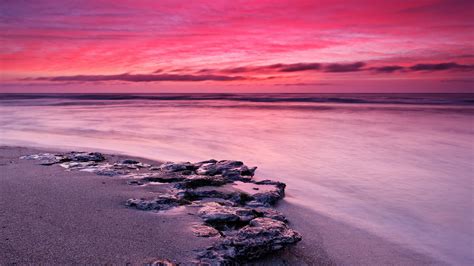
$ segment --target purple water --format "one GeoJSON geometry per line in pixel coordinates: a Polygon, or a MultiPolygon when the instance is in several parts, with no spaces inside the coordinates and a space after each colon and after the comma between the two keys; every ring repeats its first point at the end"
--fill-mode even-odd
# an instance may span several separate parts
{"type": "Polygon", "coordinates": [[[247,94],[225,95],[218,94],[180,95],[176,94],[146,95],[4,95],[0,96],[0,144],[70,149],[106,150],[162,160],[195,161],[212,158],[244,160],[247,165],[258,165],[258,177],[279,179],[287,184],[287,200],[326,215],[454,265],[470,265],[474,264],[473,245],[473,215],[474,95],[398,94],[247,94]]]}

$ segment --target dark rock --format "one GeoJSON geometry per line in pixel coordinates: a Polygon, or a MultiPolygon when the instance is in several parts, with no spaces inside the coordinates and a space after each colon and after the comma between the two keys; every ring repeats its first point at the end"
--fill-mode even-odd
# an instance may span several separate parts
{"type": "Polygon", "coordinates": [[[205,225],[194,225],[192,229],[193,232],[195,236],[202,237],[213,237],[218,236],[220,235],[219,231],[212,227],[205,225]]]}
{"type": "Polygon", "coordinates": [[[209,176],[195,175],[191,175],[187,177],[182,182],[176,185],[177,188],[195,188],[205,186],[220,186],[230,182],[221,176],[209,176]]]}
{"type": "Polygon", "coordinates": [[[281,191],[276,190],[275,191],[271,191],[262,193],[257,193],[251,196],[255,199],[253,200],[260,203],[264,206],[273,205],[285,195],[279,192],[281,191]]]}
{"type": "Polygon", "coordinates": [[[258,167],[247,168],[249,167],[245,166],[243,167],[242,167],[241,171],[241,175],[244,176],[254,176],[255,172],[257,168],[258,167]]]}
{"type": "Polygon", "coordinates": [[[126,175],[127,173],[126,171],[111,169],[96,169],[98,170],[94,171],[95,174],[105,176],[113,176],[126,175]]]}
{"type": "Polygon", "coordinates": [[[50,160],[44,160],[40,162],[40,166],[41,165],[49,166],[55,164],[60,163],[60,160],[54,159],[50,160]]]}
{"type": "Polygon", "coordinates": [[[196,169],[200,168],[203,164],[207,164],[209,163],[213,164],[217,163],[217,160],[213,159],[208,160],[199,162],[193,164],[194,168],[195,169],[196,169]]]}
{"type": "Polygon", "coordinates": [[[177,163],[170,162],[166,162],[159,166],[161,171],[170,172],[175,172],[187,170],[193,170],[194,168],[193,164],[189,163],[191,162],[177,163]]]}
{"type": "Polygon", "coordinates": [[[171,183],[180,182],[186,179],[186,177],[177,173],[171,172],[163,172],[159,171],[161,172],[155,172],[148,175],[142,178],[142,181],[147,182],[154,182],[167,183],[171,183]]]}
{"type": "MultiPolygon", "coordinates": [[[[210,161],[197,164],[194,166],[200,166],[196,169],[196,173],[200,175],[207,175],[211,176],[216,175],[221,175],[229,179],[234,180],[238,180],[242,179],[242,176],[253,176],[256,168],[257,167],[249,168],[240,161],[224,160],[216,162],[214,160],[210,160],[210,161]]],[[[249,180],[251,178],[245,178],[249,180]]]]}
{"type": "Polygon", "coordinates": [[[209,198],[228,199],[232,196],[224,192],[216,190],[196,190],[188,189],[190,190],[186,190],[179,192],[178,193],[178,194],[181,198],[192,201],[209,198]]]}
{"type": "Polygon", "coordinates": [[[258,258],[264,255],[281,249],[289,245],[297,243],[302,239],[299,233],[291,229],[283,222],[267,218],[257,218],[250,221],[249,225],[242,228],[234,235],[225,238],[220,241],[200,254],[199,257],[201,263],[208,263],[211,265],[226,265],[234,263],[239,263],[258,258]]]}
{"type": "Polygon", "coordinates": [[[223,230],[231,228],[240,227],[246,224],[257,216],[255,212],[251,208],[239,207],[224,206],[214,202],[210,202],[205,204],[198,212],[198,216],[202,218],[206,223],[222,229],[223,230]]]}
{"type": "Polygon", "coordinates": [[[178,198],[174,195],[170,195],[164,194],[160,195],[156,198],[147,200],[145,199],[131,199],[127,200],[126,205],[132,207],[134,207],[140,210],[165,210],[181,205],[188,203],[178,198]]]}
{"type": "Polygon", "coordinates": [[[260,205],[264,206],[273,205],[279,200],[284,197],[286,184],[281,182],[270,180],[264,180],[262,181],[251,182],[258,185],[271,185],[275,186],[275,189],[263,192],[253,194],[252,197],[253,197],[255,202],[250,202],[246,205],[253,206],[251,205],[256,206],[260,205]]]}
{"type": "Polygon", "coordinates": [[[260,217],[264,217],[269,218],[287,223],[288,221],[284,215],[280,212],[276,210],[270,208],[258,207],[252,210],[260,217]]]}
{"type": "Polygon", "coordinates": [[[243,205],[247,202],[253,200],[251,196],[243,192],[216,188],[210,187],[203,187],[195,189],[186,189],[178,193],[182,198],[192,201],[211,198],[216,199],[221,199],[228,200],[234,203],[234,204],[243,205]]]}
{"type": "Polygon", "coordinates": [[[85,162],[91,161],[96,162],[104,161],[105,157],[100,153],[96,152],[89,152],[91,153],[83,152],[72,152],[67,154],[66,154],[64,159],[62,160],[65,161],[85,162]]]}
{"type": "Polygon", "coordinates": [[[154,266],[174,266],[178,265],[176,264],[171,261],[167,259],[158,259],[160,260],[153,261],[153,262],[149,264],[145,264],[145,265],[154,266]]]}
{"type": "Polygon", "coordinates": [[[135,164],[139,164],[141,162],[131,159],[126,159],[124,160],[120,163],[125,164],[133,164],[131,165],[135,164]]]}
{"type": "Polygon", "coordinates": [[[257,181],[253,182],[254,184],[261,185],[274,185],[281,190],[284,190],[286,188],[286,184],[282,182],[270,180],[264,180],[260,181],[257,181]]]}
{"type": "Polygon", "coordinates": [[[128,183],[126,184],[133,185],[137,185],[139,186],[144,184],[142,181],[138,180],[130,180],[126,182],[128,183]]]}

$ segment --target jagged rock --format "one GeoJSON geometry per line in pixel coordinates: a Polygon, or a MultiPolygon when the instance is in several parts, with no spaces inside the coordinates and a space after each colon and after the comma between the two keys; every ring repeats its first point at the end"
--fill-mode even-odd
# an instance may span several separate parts
{"type": "Polygon", "coordinates": [[[106,159],[105,158],[101,153],[97,152],[70,152],[64,156],[64,161],[68,161],[85,162],[91,161],[96,162],[104,161],[106,159]]]}
{"type": "Polygon", "coordinates": [[[276,210],[270,208],[258,207],[252,210],[260,217],[264,217],[269,218],[287,223],[288,222],[285,216],[280,212],[276,210]]]}
{"type": "Polygon", "coordinates": [[[124,164],[130,164],[135,165],[133,164],[138,164],[141,162],[131,159],[125,159],[124,161],[123,159],[121,163],[124,164]]]}
{"type": "Polygon", "coordinates": [[[36,154],[21,156],[20,159],[27,160],[52,160],[59,159],[57,155],[49,153],[38,153],[40,154],[36,154]]]}
{"type": "MultiPolygon", "coordinates": [[[[92,172],[101,175],[123,175],[133,179],[126,182],[132,185],[141,185],[147,182],[176,183],[172,185],[164,185],[160,187],[172,194],[160,194],[154,199],[129,199],[125,205],[142,210],[165,210],[182,205],[190,205],[191,208],[198,207],[197,216],[201,218],[206,225],[194,225],[192,229],[195,236],[208,237],[221,236],[219,241],[200,255],[199,263],[214,265],[219,264],[227,265],[244,262],[255,258],[301,240],[301,236],[286,225],[286,217],[281,213],[269,207],[285,196],[285,183],[270,180],[256,181],[252,180],[256,167],[249,168],[240,161],[224,160],[220,161],[210,160],[194,163],[176,163],[168,162],[157,167],[144,164],[132,159],[128,159],[112,164],[104,161],[105,157],[99,153],[73,152],[62,155],[45,153],[41,154],[22,156],[21,159],[40,160],[43,165],[58,164],[68,170],[75,170],[92,172]],[[148,168],[143,171],[139,168],[148,168]]],[[[173,265],[171,261],[161,260],[155,265],[173,265]]]]}
{"type": "Polygon", "coordinates": [[[161,194],[163,195],[159,195],[157,198],[151,199],[131,199],[127,200],[126,205],[132,207],[134,207],[141,210],[166,210],[187,203],[173,195],[161,194]]]}
{"type": "Polygon", "coordinates": [[[207,164],[209,163],[213,164],[217,163],[217,160],[213,159],[208,160],[199,162],[193,164],[194,168],[196,169],[200,168],[203,164],[207,164]]]}
{"type": "Polygon", "coordinates": [[[82,169],[79,171],[88,171],[93,172],[98,175],[107,176],[113,176],[126,175],[127,173],[126,171],[111,169],[102,169],[98,168],[94,169],[89,169],[85,168],[87,169],[82,169]]]}
{"type": "Polygon", "coordinates": [[[39,153],[41,154],[37,154],[21,156],[20,159],[29,160],[39,160],[41,161],[40,164],[43,165],[47,166],[59,163],[63,160],[63,156],[55,154],[47,153],[39,153]]]}
{"type": "Polygon", "coordinates": [[[275,185],[278,189],[283,190],[286,188],[286,184],[282,182],[271,180],[263,180],[261,181],[255,181],[252,183],[259,185],[275,185]]]}
{"type": "Polygon", "coordinates": [[[148,265],[153,266],[174,266],[178,265],[176,264],[171,261],[167,259],[160,259],[158,260],[157,260],[149,264],[144,264],[148,266],[148,265]]]}
{"type": "Polygon", "coordinates": [[[214,228],[210,226],[204,225],[194,225],[192,228],[192,230],[195,236],[202,237],[211,237],[218,236],[220,235],[219,231],[214,228]]]}
{"type": "Polygon", "coordinates": [[[242,207],[238,207],[224,206],[214,202],[204,204],[206,205],[198,211],[198,216],[202,218],[205,222],[214,226],[224,226],[224,228],[240,226],[247,223],[251,220],[257,217],[252,209],[242,207]]]}
{"type": "Polygon", "coordinates": [[[276,202],[284,197],[285,190],[286,184],[285,184],[281,182],[269,180],[264,180],[262,181],[252,182],[257,185],[272,185],[276,188],[268,191],[256,193],[251,196],[254,198],[254,201],[248,202],[247,205],[252,206],[260,206],[258,205],[265,206],[274,205],[276,202]]]}
{"type": "Polygon", "coordinates": [[[126,182],[128,183],[127,184],[131,185],[135,185],[139,186],[144,184],[142,181],[138,180],[130,180],[126,182]]]}
{"type": "Polygon", "coordinates": [[[59,163],[60,161],[61,160],[53,159],[51,160],[43,160],[39,163],[42,165],[48,166],[59,163]]]}
{"type": "Polygon", "coordinates": [[[159,172],[155,172],[148,174],[142,175],[142,181],[147,182],[171,183],[180,182],[186,179],[186,177],[177,173],[173,172],[165,172],[157,171],[159,172]]]}
{"type": "Polygon", "coordinates": [[[96,164],[96,163],[92,161],[80,162],[75,162],[70,161],[62,163],[59,165],[64,168],[69,170],[73,169],[80,170],[78,169],[83,169],[88,167],[95,166],[96,164]]]}
{"type": "Polygon", "coordinates": [[[249,201],[253,199],[252,197],[245,193],[240,192],[236,192],[222,191],[214,189],[188,189],[177,193],[183,198],[192,201],[211,198],[216,199],[222,199],[227,200],[233,203],[232,205],[239,204],[237,205],[242,205],[249,201]]]}
{"type": "Polygon", "coordinates": [[[194,168],[193,164],[189,163],[191,162],[178,163],[170,162],[166,162],[159,166],[159,167],[161,171],[171,172],[175,172],[187,170],[193,170],[194,168]]]}
{"type": "Polygon", "coordinates": [[[183,180],[183,182],[176,184],[176,187],[181,189],[188,188],[194,188],[206,186],[220,186],[225,184],[229,182],[228,180],[221,176],[212,176],[194,175],[190,175],[183,180]]]}
{"type": "Polygon", "coordinates": [[[253,176],[256,168],[257,167],[249,168],[242,163],[244,162],[239,161],[225,160],[216,162],[212,161],[200,164],[200,166],[196,169],[196,173],[200,175],[207,175],[211,176],[216,175],[221,175],[227,178],[230,178],[236,180],[242,178],[242,176],[253,176]]]}
{"type": "Polygon", "coordinates": [[[298,242],[302,239],[299,233],[291,229],[283,222],[267,218],[257,218],[250,221],[249,225],[242,228],[234,235],[225,238],[220,241],[200,254],[199,257],[201,263],[208,263],[211,265],[224,265],[242,262],[260,257],[271,252],[281,249],[288,245],[294,244],[298,242]]]}

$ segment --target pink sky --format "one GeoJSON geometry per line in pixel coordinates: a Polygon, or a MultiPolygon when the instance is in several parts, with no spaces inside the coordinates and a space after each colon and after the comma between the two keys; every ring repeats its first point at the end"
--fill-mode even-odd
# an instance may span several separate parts
{"type": "Polygon", "coordinates": [[[0,8],[1,45],[0,56],[0,92],[473,92],[474,44],[474,1],[456,0],[383,1],[366,0],[350,1],[165,1],[70,1],[58,0],[28,1],[2,0],[0,8]]]}

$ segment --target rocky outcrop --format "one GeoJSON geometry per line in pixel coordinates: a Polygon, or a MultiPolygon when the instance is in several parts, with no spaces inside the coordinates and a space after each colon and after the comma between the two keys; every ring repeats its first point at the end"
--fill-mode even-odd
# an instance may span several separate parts
{"type": "Polygon", "coordinates": [[[245,179],[251,179],[243,177],[253,177],[256,167],[249,168],[240,161],[224,160],[220,161],[210,160],[210,161],[198,163],[199,167],[196,169],[196,173],[200,175],[207,175],[212,176],[217,175],[221,175],[227,178],[230,178],[234,180],[245,179]]]}
{"type": "MultiPolygon", "coordinates": [[[[218,161],[213,159],[196,163],[186,162],[167,162],[157,166],[146,164],[133,159],[127,159],[115,162],[108,161],[102,154],[95,152],[72,152],[64,154],[53,154],[47,153],[23,156],[22,159],[37,160],[44,165],[52,165],[57,164],[69,171],[85,171],[108,176],[126,178],[128,184],[137,186],[158,185],[159,189],[148,198],[133,198],[126,201],[127,206],[145,211],[165,211],[180,206],[186,206],[196,212],[191,214],[196,216],[200,223],[190,226],[194,235],[200,237],[211,237],[217,239],[214,244],[197,255],[197,264],[214,265],[228,265],[239,264],[294,244],[301,240],[301,236],[295,231],[288,227],[288,221],[284,215],[272,207],[285,195],[285,183],[271,180],[254,181],[253,177],[255,173],[256,167],[248,167],[242,161],[224,160],[218,161]]],[[[169,265],[170,261],[163,260],[156,265],[169,265]]]]}
{"type": "Polygon", "coordinates": [[[151,199],[131,199],[127,200],[126,205],[132,207],[136,208],[140,210],[167,210],[177,206],[189,203],[181,199],[180,199],[174,195],[168,194],[163,194],[151,199]]]}
{"type": "Polygon", "coordinates": [[[213,237],[220,236],[220,232],[214,228],[210,226],[201,224],[197,225],[194,225],[192,228],[193,233],[195,236],[202,237],[213,237]]]}
{"type": "Polygon", "coordinates": [[[301,235],[295,231],[291,229],[283,222],[269,218],[256,218],[250,221],[248,225],[238,230],[236,234],[222,239],[199,255],[200,263],[208,263],[212,265],[225,265],[233,263],[255,259],[274,251],[281,249],[287,245],[296,243],[302,239],[301,235]]]}

